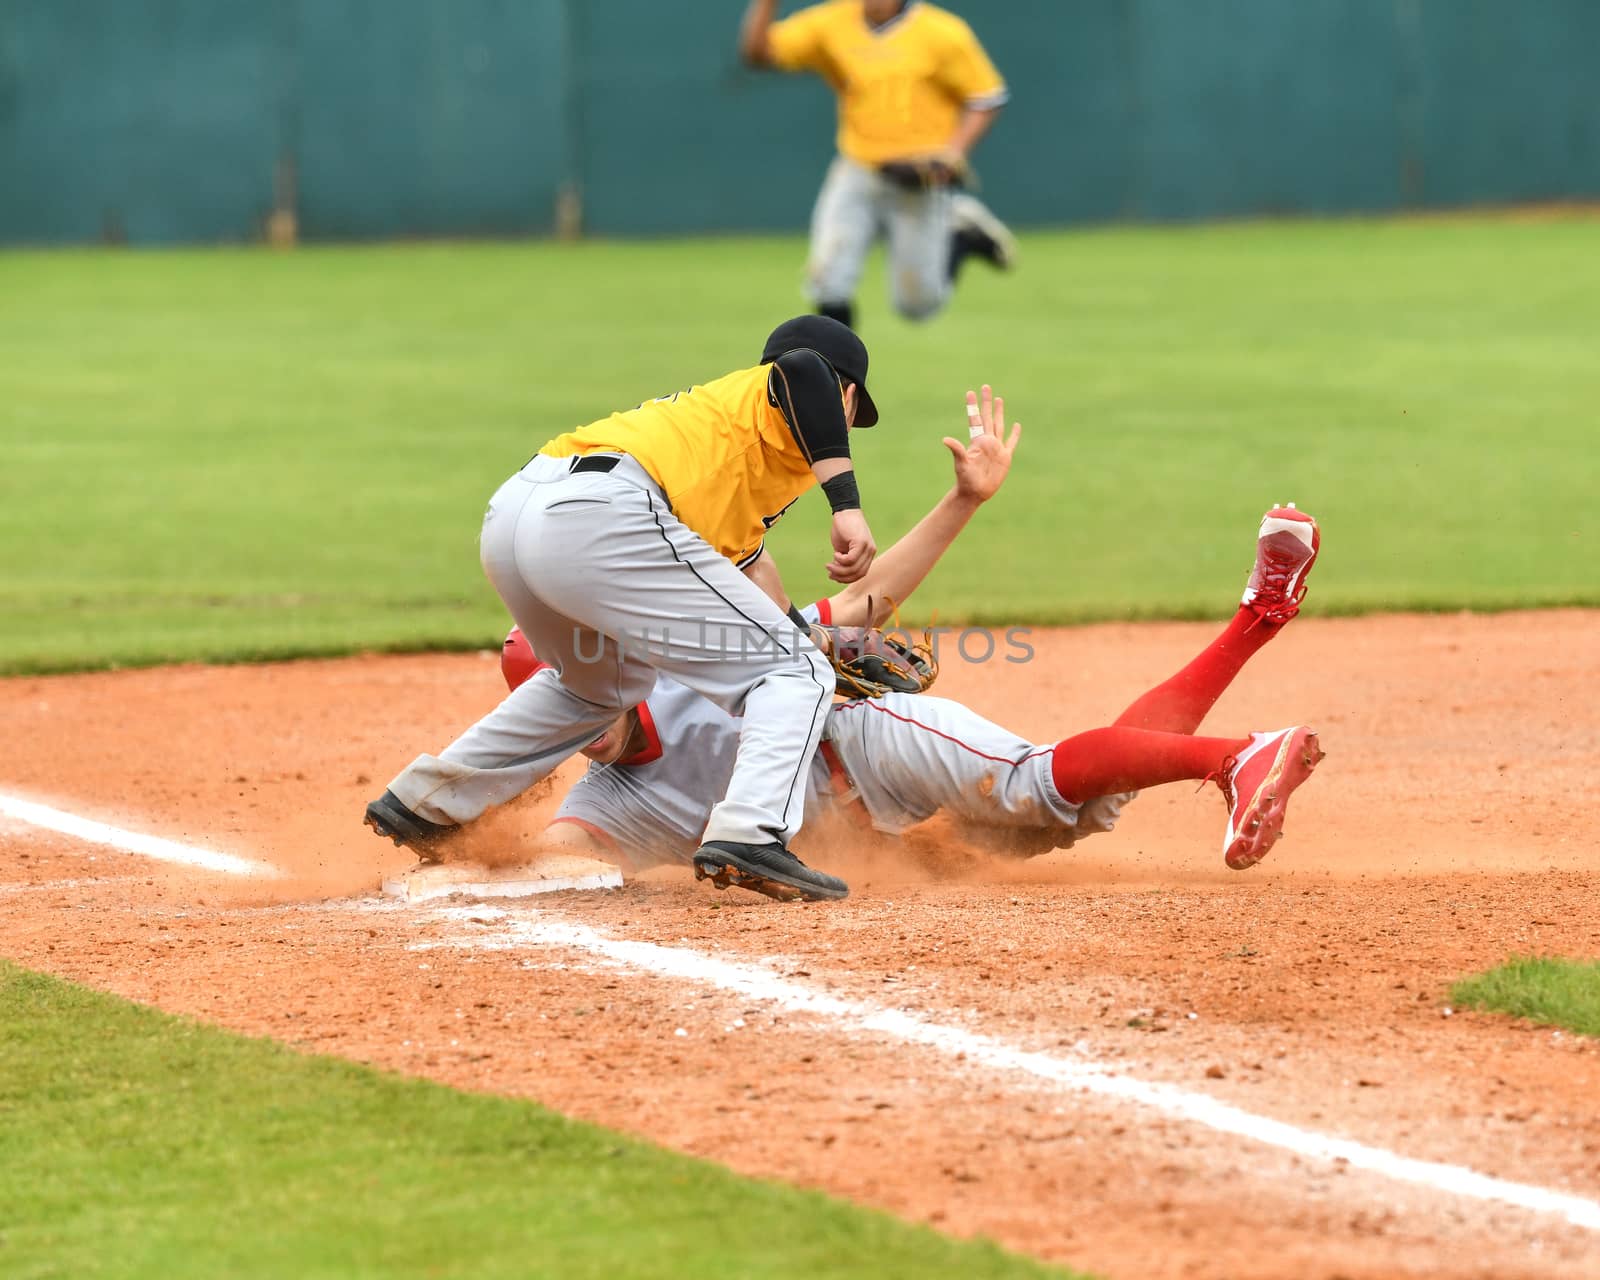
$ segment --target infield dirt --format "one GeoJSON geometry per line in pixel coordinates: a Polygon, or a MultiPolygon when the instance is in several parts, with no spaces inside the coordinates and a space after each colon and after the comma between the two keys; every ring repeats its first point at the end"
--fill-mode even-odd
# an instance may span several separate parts
{"type": "MultiPolygon", "coordinates": [[[[738,998],[596,967],[581,955],[508,941],[493,916],[381,907],[370,895],[410,858],[360,827],[361,808],[417,750],[436,749],[495,701],[501,688],[494,654],[165,669],[0,682],[0,721],[10,748],[0,787],[95,819],[268,861],[287,873],[270,883],[180,870],[10,823],[0,824],[0,951],[26,964],[236,1029],[473,1088],[518,1094],[754,1173],[801,1182],[1110,1276],[1555,1276],[1600,1272],[1600,1238],[1557,1219],[1405,1186],[835,1028],[738,998]]],[[[1293,1124],[1592,1198],[1600,1191],[1600,1044],[1490,1016],[1446,1013],[1448,982],[1519,952],[1600,956],[1600,880],[1591,825],[1600,797],[1600,731],[1591,712],[1600,677],[1600,612],[1299,620],[1252,662],[1205,726],[1228,734],[1305,722],[1317,727],[1329,757],[1291,803],[1286,838],[1256,870],[1233,874],[1219,860],[1224,811],[1215,788],[1170,787],[1141,796],[1115,833],[1024,863],[964,850],[937,829],[903,845],[819,828],[799,848],[853,883],[848,902],[807,907],[712,891],[678,871],[653,872],[615,893],[542,898],[539,911],[631,938],[757,961],[822,990],[917,1011],[1039,1050],[1082,1053],[1147,1079],[1169,1081],[1293,1124]]],[[[1035,632],[1032,665],[947,666],[938,690],[1043,743],[1104,722],[1199,650],[1214,626],[1160,623],[1035,632]]],[[[551,789],[493,816],[484,846],[508,854],[540,829],[570,765],[551,789]]]]}

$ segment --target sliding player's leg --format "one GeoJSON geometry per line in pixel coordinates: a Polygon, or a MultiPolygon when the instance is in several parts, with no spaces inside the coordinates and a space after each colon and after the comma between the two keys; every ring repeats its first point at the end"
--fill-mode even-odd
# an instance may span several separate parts
{"type": "Polygon", "coordinates": [[[1320,532],[1314,519],[1290,504],[1267,511],[1258,532],[1256,561],[1239,608],[1225,630],[1203,652],[1170,679],[1141,696],[1115,722],[1117,726],[1192,734],[1244,665],[1296,615],[1306,590],[1306,578],[1320,550],[1320,532]]]}

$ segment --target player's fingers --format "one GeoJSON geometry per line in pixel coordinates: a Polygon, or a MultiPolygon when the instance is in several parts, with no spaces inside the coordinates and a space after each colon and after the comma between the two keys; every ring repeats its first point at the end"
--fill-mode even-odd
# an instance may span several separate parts
{"type": "Polygon", "coordinates": [[[992,433],[995,421],[993,408],[994,402],[992,389],[989,384],[983,384],[981,389],[982,403],[982,422],[985,433],[992,433]]]}
{"type": "Polygon", "coordinates": [[[1003,436],[1005,428],[1004,398],[996,394],[993,404],[993,414],[990,425],[990,433],[999,438],[1003,436]]]}
{"type": "Polygon", "coordinates": [[[965,460],[967,449],[961,443],[950,437],[944,437],[942,442],[952,453],[958,465],[965,460]]]}
{"type": "Polygon", "coordinates": [[[860,564],[850,563],[843,563],[837,558],[827,566],[828,577],[837,582],[846,584],[859,580],[865,573],[870,564],[870,559],[865,563],[860,564]]]}
{"type": "Polygon", "coordinates": [[[863,566],[870,559],[871,551],[871,544],[863,539],[862,541],[853,541],[844,554],[839,558],[845,567],[853,568],[863,566]]]}
{"type": "Polygon", "coordinates": [[[966,394],[966,408],[969,425],[969,439],[975,439],[984,433],[984,425],[976,394],[969,390],[966,394]]]}
{"type": "Polygon", "coordinates": [[[1008,456],[1015,451],[1022,432],[1022,426],[1019,422],[1014,424],[1009,438],[1006,442],[1006,449],[1008,456]]]}

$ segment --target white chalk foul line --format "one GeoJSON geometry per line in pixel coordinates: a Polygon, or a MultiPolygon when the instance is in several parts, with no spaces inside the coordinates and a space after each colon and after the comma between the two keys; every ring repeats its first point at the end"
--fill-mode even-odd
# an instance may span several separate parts
{"type": "Polygon", "coordinates": [[[813,1015],[854,1031],[875,1033],[983,1066],[1026,1074],[1061,1085],[1127,1101],[1219,1131],[1276,1147],[1312,1161],[1340,1162],[1395,1180],[1467,1198],[1560,1215],[1575,1226],[1600,1232],[1600,1201],[1482,1174],[1464,1167],[1418,1159],[1263,1117],[1203,1094],[1118,1073],[1095,1062],[1024,1050],[997,1038],[883,1006],[841,999],[785,979],[760,965],[724,960],[695,950],[615,938],[581,924],[540,915],[476,906],[438,909],[421,918],[448,921],[493,921],[497,928],[447,940],[416,942],[416,949],[449,948],[501,950],[532,946],[563,947],[583,951],[613,966],[713,987],[795,1012],[813,1015]]]}
{"type": "Polygon", "coordinates": [[[11,795],[0,793],[0,817],[6,817],[82,840],[165,862],[180,864],[228,874],[265,877],[278,876],[278,870],[268,864],[207,849],[117,828],[11,795]]]}

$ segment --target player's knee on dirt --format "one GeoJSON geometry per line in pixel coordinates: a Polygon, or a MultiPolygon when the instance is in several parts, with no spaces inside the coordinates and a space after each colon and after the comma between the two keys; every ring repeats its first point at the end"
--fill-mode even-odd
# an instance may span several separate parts
{"type": "Polygon", "coordinates": [[[1075,827],[1076,838],[1098,833],[1112,832],[1124,806],[1137,796],[1138,792],[1124,792],[1091,798],[1080,806],[1075,827]]]}

